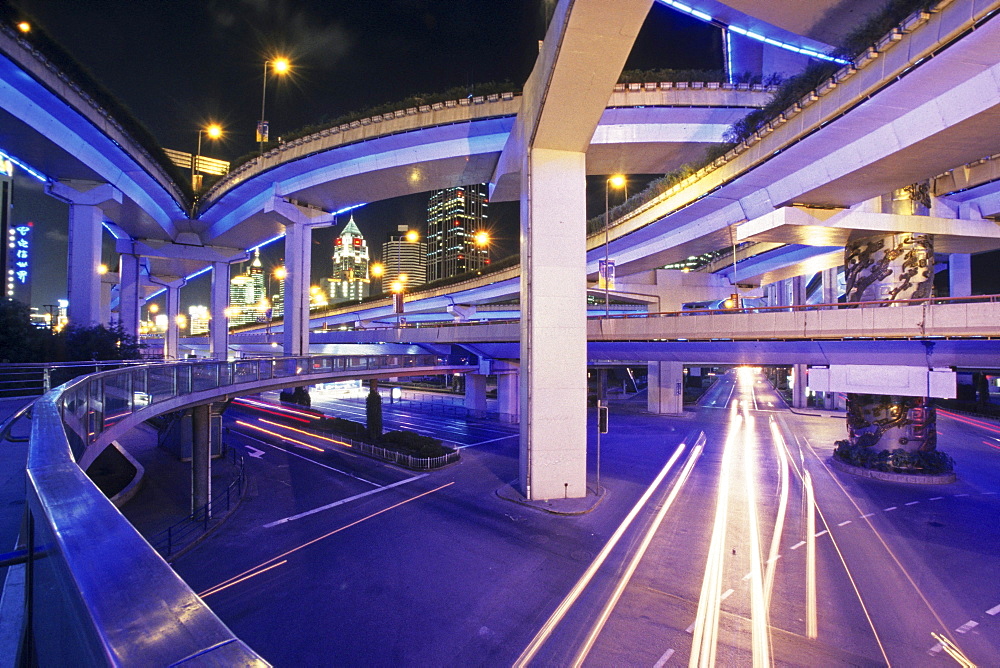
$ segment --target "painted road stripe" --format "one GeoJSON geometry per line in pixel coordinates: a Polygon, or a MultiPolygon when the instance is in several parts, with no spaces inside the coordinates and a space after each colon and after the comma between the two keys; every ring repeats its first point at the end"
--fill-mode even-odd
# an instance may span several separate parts
{"type": "Polygon", "coordinates": [[[730,588],[720,596],[720,601],[724,601],[725,600],[734,593],[734,590],[730,588]]]}
{"type": "Polygon", "coordinates": [[[956,498],[963,497],[967,497],[970,495],[966,493],[964,494],[958,494],[952,495],[956,498]]]}
{"type": "Polygon", "coordinates": [[[943,646],[939,643],[937,643],[928,650],[928,654],[933,656],[939,653],[943,650],[943,646]]]}
{"type": "Polygon", "coordinates": [[[654,665],[654,668],[662,668],[674,653],[675,649],[668,649],[659,659],[654,665]]]}
{"type": "Polygon", "coordinates": [[[993,616],[1000,614],[1000,605],[998,605],[986,611],[986,614],[993,616]]]}
{"type": "MultiPolygon", "coordinates": [[[[348,471],[343,470],[318,462],[313,459],[266,441],[262,440],[238,431],[236,433],[246,439],[252,440],[277,450],[284,453],[304,460],[321,467],[338,473],[373,486],[377,488],[381,487],[378,483],[368,480],[348,471]]],[[[339,454],[345,454],[353,456],[353,453],[342,453],[338,450],[334,450],[339,454]]],[[[323,450],[323,452],[330,452],[330,450],[323,450]]],[[[278,438],[283,438],[280,434],[278,438]]]]}
{"type": "Polygon", "coordinates": [[[838,524],[839,527],[845,526],[853,522],[851,521],[853,520],[847,520],[838,524]]]}
{"type": "Polygon", "coordinates": [[[792,545],[790,549],[795,550],[804,545],[805,545],[805,541],[800,541],[793,546],[792,545]]]}
{"type": "Polygon", "coordinates": [[[817,533],[816,533],[814,537],[820,537],[828,533],[828,531],[826,530],[824,530],[817,533]]]}
{"type": "Polygon", "coordinates": [[[862,515],[861,518],[868,518],[873,516],[877,513],[869,513],[862,515]]]}
{"type": "Polygon", "coordinates": [[[906,506],[910,506],[915,505],[920,503],[920,501],[912,501],[914,502],[910,502],[903,504],[906,506]]]}
{"type": "Polygon", "coordinates": [[[472,447],[486,444],[509,439],[514,438],[519,438],[519,434],[512,434],[505,436],[488,440],[475,443],[458,446],[458,449],[464,449],[468,447],[472,447]]]}
{"type": "Polygon", "coordinates": [[[928,500],[930,501],[934,501],[943,499],[945,497],[939,496],[935,497],[933,497],[928,500]]]}
{"type": "Polygon", "coordinates": [[[269,528],[327,510],[350,502],[365,497],[412,482],[427,476],[429,474],[422,474],[406,479],[372,490],[365,492],[319,507],[263,525],[264,528],[269,528]]]}
{"type": "Polygon", "coordinates": [[[897,508],[897,506],[892,506],[883,509],[883,512],[887,512],[896,510],[897,508]]]}
{"type": "Polygon", "coordinates": [[[695,622],[692,622],[692,624],[684,630],[688,634],[692,634],[695,624],[695,622]]]}
{"type": "Polygon", "coordinates": [[[975,620],[971,620],[954,630],[958,633],[962,633],[963,634],[974,628],[978,626],[978,622],[974,621],[975,620]]]}

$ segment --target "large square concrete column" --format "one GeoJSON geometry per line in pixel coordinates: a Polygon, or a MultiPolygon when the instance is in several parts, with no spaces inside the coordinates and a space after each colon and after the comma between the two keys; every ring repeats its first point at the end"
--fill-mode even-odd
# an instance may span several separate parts
{"type": "Polygon", "coordinates": [[[807,404],[807,365],[803,364],[796,364],[791,368],[793,369],[792,382],[792,408],[805,408],[807,404]]]}
{"type": "Polygon", "coordinates": [[[501,421],[513,424],[519,423],[519,386],[520,382],[519,375],[515,370],[511,372],[497,374],[497,389],[498,411],[501,421]]]}
{"type": "Polygon", "coordinates": [[[487,409],[486,396],[486,386],[487,376],[482,374],[476,374],[470,373],[465,375],[465,384],[464,403],[465,407],[470,414],[475,417],[481,417],[485,414],[487,409]]]}
{"type": "Polygon", "coordinates": [[[660,361],[662,362],[648,362],[647,407],[648,411],[655,414],[672,415],[679,415],[683,413],[683,391],[684,383],[683,364],[679,362],[660,361]]]}
{"type": "Polygon", "coordinates": [[[184,285],[184,281],[168,284],[166,287],[166,303],[167,325],[164,342],[164,355],[165,359],[177,359],[179,350],[179,330],[178,317],[180,314],[180,288],[184,285]]]}
{"type": "Polygon", "coordinates": [[[143,302],[141,278],[141,258],[133,254],[121,253],[119,260],[119,322],[124,332],[138,338],[140,318],[140,309],[143,302]]]}
{"type": "Polygon", "coordinates": [[[521,224],[521,306],[520,481],[523,494],[530,499],[586,496],[586,396],[587,392],[586,311],[586,230],[585,153],[535,148],[529,150],[522,175],[521,224]]]}
{"type": "Polygon", "coordinates": [[[211,314],[210,329],[210,355],[213,359],[224,360],[228,359],[228,317],[230,277],[230,265],[225,262],[214,262],[211,280],[210,297],[210,310],[211,314]]]}
{"type": "Polygon", "coordinates": [[[309,224],[292,224],[286,225],[285,250],[285,263],[286,273],[284,295],[283,336],[283,354],[291,356],[298,356],[308,354],[309,338],[309,298],[311,267],[311,246],[312,228],[309,224]]]}
{"type": "Polygon", "coordinates": [[[87,327],[102,323],[101,298],[101,277],[97,270],[101,264],[103,211],[101,205],[122,201],[122,193],[111,185],[80,181],[54,182],[47,186],[47,193],[69,204],[69,209],[67,274],[68,318],[72,325],[87,327]]]}
{"type": "Polygon", "coordinates": [[[968,254],[951,253],[948,257],[949,279],[949,296],[954,297],[966,297],[972,295],[971,271],[971,256],[968,254]]]}

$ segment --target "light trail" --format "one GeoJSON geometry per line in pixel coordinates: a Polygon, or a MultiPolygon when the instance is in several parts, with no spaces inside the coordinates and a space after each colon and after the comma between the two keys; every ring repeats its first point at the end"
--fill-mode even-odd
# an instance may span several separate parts
{"type": "Polygon", "coordinates": [[[778,454],[780,479],[779,496],[779,506],[772,535],[772,539],[768,555],[768,565],[765,578],[764,590],[767,607],[769,611],[776,571],[776,566],[787,509],[789,493],[789,455],[787,445],[782,436],[773,417],[769,416],[769,426],[773,439],[778,446],[776,449],[778,454]]]}
{"type": "Polygon", "coordinates": [[[621,577],[618,583],[571,663],[575,667],[581,667],[589,653],[622,595],[672,504],[687,481],[694,466],[704,450],[705,437],[703,432],[692,449],[671,490],[621,577]]]}
{"type": "Polygon", "coordinates": [[[681,442],[662,469],[619,526],[604,547],[578,581],[553,612],[515,662],[515,668],[526,666],[535,656],[582,593],[635,518],[686,448],[686,442],[681,442]]]}
{"type": "Polygon", "coordinates": [[[305,448],[320,452],[325,452],[322,448],[312,445],[306,443],[290,437],[264,428],[241,420],[237,420],[234,422],[238,425],[264,433],[294,444],[301,446],[305,448]]]}
{"type": "Polygon", "coordinates": [[[299,545],[238,574],[200,593],[199,596],[203,598],[222,590],[231,584],[245,580],[247,575],[271,565],[296,552],[370,519],[394,509],[441,490],[456,483],[450,482],[385,508],[299,545]]]}
{"type": "Polygon", "coordinates": [[[735,400],[731,406],[729,431],[724,447],[721,463],[720,480],[716,501],[716,510],[713,528],[692,636],[692,649],[689,661],[690,668],[712,668],[715,664],[720,616],[722,584],[722,568],[724,557],[729,494],[729,472],[742,418],[738,412],[739,401],[735,400]]]}
{"type": "Polygon", "coordinates": [[[275,563],[251,573],[220,586],[206,591],[199,595],[203,598],[211,595],[264,573],[279,566],[286,564],[288,560],[282,560],[281,562],[275,563]]]}
{"type": "MultiPolygon", "coordinates": [[[[754,668],[764,668],[770,665],[770,644],[768,612],[762,574],[763,568],[760,549],[761,539],[758,516],[754,474],[756,469],[754,457],[756,446],[754,435],[755,420],[749,411],[749,407],[744,404],[743,443],[743,460],[745,492],[747,499],[751,570],[750,588],[751,592],[751,640],[753,663],[754,668]]],[[[770,572],[776,565],[773,561],[767,568],[770,572]]]]}
{"type": "Polygon", "coordinates": [[[972,426],[996,433],[1000,433],[1000,429],[997,425],[973,418],[957,414],[938,408],[937,409],[937,413],[941,414],[953,420],[972,426]]]}
{"type": "MultiPolygon", "coordinates": [[[[806,470],[803,474],[803,481],[806,493],[806,565],[806,636],[811,639],[818,638],[817,588],[816,553],[815,495],[810,473],[806,470]]],[[[863,600],[861,604],[864,609],[863,600]]]]}
{"type": "Polygon", "coordinates": [[[353,448],[352,444],[331,438],[312,432],[285,425],[261,418],[258,418],[260,422],[271,425],[275,427],[285,429],[307,436],[349,448],[353,448]]]}

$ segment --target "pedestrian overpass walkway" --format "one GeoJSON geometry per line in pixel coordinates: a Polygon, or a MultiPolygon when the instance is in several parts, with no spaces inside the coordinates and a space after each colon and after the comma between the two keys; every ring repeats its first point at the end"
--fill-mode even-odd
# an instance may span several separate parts
{"type": "Polygon", "coordinates": [[[432,354],[398,355],[289,357],[232,361],[177,362],[125,368],[88,375],[54,389],[36,400],[28,413],[19,412],[0,429],[3,441],[16,420],[31,417],[26,474],[27,531],[22,536],[23,546],[5,565],[24,563],[21,589],[5,586],[4,613],[24,608],[24,615],[4,616],[3,625],[28,624],[27,632],[0,633],[0,637],[22,638],[20,647],[3,647],[8,656],[33,656],[39,665],[135,665],[140,658],[144,665],[176,665],[190,661],[218,665],[268,665],[228,629],[115,508],[83,471],[99,452],[136,425],[164,413],[228,399],[238,395],[351,378],[373,378],[465,372],[472,368],[432,354]]]}

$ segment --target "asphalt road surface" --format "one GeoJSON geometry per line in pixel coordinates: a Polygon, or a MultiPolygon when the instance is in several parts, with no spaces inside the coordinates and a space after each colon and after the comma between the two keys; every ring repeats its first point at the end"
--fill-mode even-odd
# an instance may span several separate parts
{"type": "MultiPolygon", "coordinates": [[[[843,417],[790,412],[760,373],[744,368],[722,377],[694,410],[678,418],[612,412],[611,431],[601,441],[603,499],[590,514],[562,517],[502,500],[495,493],[517,478],[518,438],[507,425],[410,413],[386,405],[386,426],[427,432],[464,447],[460,464],[429,474],[416,474],[349,453],[332,442],[268,425],[271,435],[244,425],[262,417],[248,412],[227,416],[233,443],[248,453],[251,492],[227,523],[173,565],[233,631],[275,665],[803,665],[955,665],[950,653],[981,665],[1000,665],[1000,425],[976,418],[939,413],[939,448],[954,456],[960,480],[950,485],[907,485],[874,481],[834,471],[827,462],[835,440],[844,436],[843,417]]],[[[338,402],[313,407],[360,420],[362,405],[338,402]]],[[[589,443],[592,470],[596,444],[589,443]]]]}

